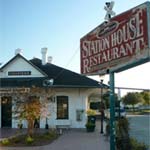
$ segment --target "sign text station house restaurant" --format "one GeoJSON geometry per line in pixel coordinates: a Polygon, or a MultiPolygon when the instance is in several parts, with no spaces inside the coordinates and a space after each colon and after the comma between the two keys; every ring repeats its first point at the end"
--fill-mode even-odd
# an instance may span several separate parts
{"type": "Polygon", "coordinates": [[[149,61],[150,55],[150,2],[147,2],[123,13],[110,19],[110,22],[104,22],[82,38],[81,38],[80,42],[81,58],[81,73],[87,75],[100,75],[108,73],[109,71],[118,72],[141,64],[149,61]]]}

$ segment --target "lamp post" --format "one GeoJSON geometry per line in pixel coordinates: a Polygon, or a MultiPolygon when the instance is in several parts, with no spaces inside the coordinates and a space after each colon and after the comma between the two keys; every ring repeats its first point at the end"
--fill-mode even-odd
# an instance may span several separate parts
{"type": "Polygon", "coordinates": [[[121,115],[120,112],[121,114],[120,110],[120,106],[121,96],[121,92],[119,88],[118,89],[118,105],[119,109],[118,114],[119,120],[121,115]]]}
{"type": "Polygon", "coordinates": [[[47,116],[46,119],[45,129],[49,129],[48,120],[47,116]]]}
{"type": "Polygon", "coordinates": [[[100,105],[101,119],[101,129],[100,133],[103,134],[104,133],[103,131],[103,127],[104,113],[104,109],[103,96],[102,98],[103,94],[103,86],[102,88],[103,84],[103,81],[102,78],[100,84],[101,82],[101,101],[100,105]]]}

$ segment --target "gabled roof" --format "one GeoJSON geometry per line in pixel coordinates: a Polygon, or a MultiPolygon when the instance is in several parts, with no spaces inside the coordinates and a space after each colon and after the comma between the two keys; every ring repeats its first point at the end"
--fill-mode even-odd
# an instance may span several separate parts
{"type": "MultiPolygon", "coordinates": [[[[54,80],[53,87],[84,87],[98,88],[102,86],[102,85],[100,85],[98,81],[94,80],[82,75],[71,71],[61,67],[55,65],[50,63],[45,64],[47,65],[42,65],[42,61],[40,59],[36,58],[35,58],[31,60],[30,60],[32,64],[33,64],[39,68],[44,72],[47,74],[49,79],[53,79],[54,80]]],[[[103,87],[105,86],[106,88],[106,85],[103,84],[103,87]]]]}
{"type": "Polygon", "coordinates": [[[89,78],[80,74],[76,73],[61,67],[55,65],[50,63],[48,63],[44,65],[42,65],[42,61],[40,59],[36,58],[29,60],[29,61],[19,54],[18,54],[14,57],[1,68],[0,69],[1,70],[4,68],[14,60],[18,57],[20,57],[39,71],[44,75],[45,75],[45,77],[35,78],[36,77],[26,78],[1,78],[0,80],[1,87],[26,87],[37,86],[41,87],[44,86],[43,83],[46,79],[53,79],[54,81],[52,86],[51,84],[51,87],[74,88],[101,88],[99,87],[107,88],[107,86],[103,84],[104,85],[99,84],[99,82],[95,80],[89,78]]]}
{"type": "Polygon", "coordinates": [[[18,58],[18,57],[23,59],[24,60],[36,69],[45,76],[47,76],[47,74],[46,74],[38,68],[24,57],[22,55],[18,54],[16,55],[4,65],[0,68],[0,71],[4,69],[4,68],[10,64],[16,59],[18,58]]]}

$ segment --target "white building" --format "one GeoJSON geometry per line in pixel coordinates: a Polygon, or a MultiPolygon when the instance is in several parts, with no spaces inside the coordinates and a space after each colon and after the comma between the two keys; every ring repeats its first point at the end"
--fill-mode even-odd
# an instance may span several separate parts
{"type": "MultiPolygon", "coordinates": [[[[31,59],[33,60],[28,60],[21,55],[19,50],[17,50],[16,55],[9,61],[5,65],[0,68],[0,124],[0,128],[4,127],[8,127],[17,128],[19,120],[15,119],[12,114],[13,108],[13,104],[16,98],[15,94],[20,93],[31,92],[33,88],[37,87],[40,92],[32,94],[38,96],[41,101],[45,97],[48,99],[49,103],[48,107],[51,115],[47,120],[50,127],[63,126],[67,126],[73,128],[84,128],[87,118],[86,111],[88,108],[88,104],[89,98],[93,95],[100,93],[100,88],[105,88],[108,86],[99,84],[98,82],[76,73],[63,68],[57,66],[51,63],[51,59],[50,56],[47,63],[46,59],[46,55],[47,49],[43,47],[42,51],[42,60],[35,58],[31,59]]],[[[45,117],[44,119],[41,118],[38,120],[40,128],[45,128],[46,121],[45,117]]],[[[25,120],[23,120],[23,127],[27,127],[27,124],[25,120]]]]}

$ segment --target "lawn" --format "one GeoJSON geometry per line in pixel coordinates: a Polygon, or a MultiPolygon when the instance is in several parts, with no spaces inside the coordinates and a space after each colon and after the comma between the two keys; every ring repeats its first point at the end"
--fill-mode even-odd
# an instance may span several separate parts
{"type": "Polygon", "coordinates": [[[134,111],[127,111],[127,114],[130,115],[146,115],[150,114],[150,110],[136,110],[134,111]]]}

